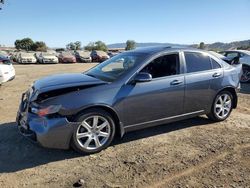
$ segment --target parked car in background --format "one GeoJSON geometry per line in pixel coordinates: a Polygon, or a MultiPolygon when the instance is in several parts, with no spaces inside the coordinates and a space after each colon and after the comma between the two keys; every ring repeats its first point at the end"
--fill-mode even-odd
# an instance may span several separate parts
{"type": "Polygon", "coordinates": [[[10,59],[9,59],[5,57],[0,55],[0,85],[5,82],[9,81],[15,78],[15,70],[10,59]]]}
{"type": "Polygon", "coordinates": [[[110,58],[106,52],[102,51],[95,50],[91,52],[91,54],[92,62],[102,62],[110,58]]]}
{"type": "Polygon", "coordinates": [[[11,60],[15,62],[19,61],[18,60],[18,57],[21,52],[16,51],[15,53],[14,51],[11,57],[11,60]]]}
{"type": "Polygon", "coordinates": [[[250,82],[250,51],[244,50],[231,50],[229,51],[225,51],[219,52],[228,58],[233,59],[234,59],[234,61],[242,64],[242,67],[243,73],[241,77],[241,82],[246,83],[246,82],[250,82]]]}
{"type": "Polygon", "coordinates": [[[222,121],[228,118],[232,110],[237,107],[237,94],[242,65],[231,66],[219,58],[205,51],[186,48],[156,47],[152,48],[142,48],[122,53],[98,65],[84,73],[64,74],[54,75],[37,80],[27,92],[23,94],[19,110],[17,114],[17,124],[20,131],[23,135],[39,143],[45,147],[67,149],[71,146],[77,151],[83,153],[96,153],[109,146],[116,135],[122,136],[127,132],[167,123],[186,119],[205,114],[214,121],[222,121]]]}
{"type": "Polygon", "coordinates": [[[72,53],[68,52],[61,52],[58,57],[59,63],[76,63],[76,58],[75,57],[72,53]]]}
{"type": "Polygon", "coordinates": [[[236,62],[235,62],[233,58],[229,58],[219,53],[213,51],[209,51],[209,53],[223,60],[229,64],[231,65],[235,64],[239,64],[236,62]]]}
{"type": "Polygon", "coordinates": [[[0,56],[4,56],[5,57],[10,58],[10,56],[7,52],[3,51],[0,51],[0,56]]]}
{"type": "Polygon", "coordinates": [[[110,58],[111,58],[119,54],[118,52],[109,52],[107,53],[110,58]]]}
{"type": "Polygon", "coordinates": [[[42,52],[36,55],[37,57],[38,64],[39,63],[45,64],[48,63],[58,63],[59,61],[58,62],[58,57],[54,56],[56,55],[51,53],[46,52],[42,52]]]}
{"type": "Polygon", "coordinates": [[[87,63],[92,62],[91,53],[90,51],[75,51],[75,55],[76,59],[78,62],[82,62],[87,63]]]}
{"type": "Polygon", "coordinates": [[[35,57],[35,53],[31,52],[21,52],[18,54],[17,61],[18,63],[22,64],[37,63],[37,59],[35,57]]]}

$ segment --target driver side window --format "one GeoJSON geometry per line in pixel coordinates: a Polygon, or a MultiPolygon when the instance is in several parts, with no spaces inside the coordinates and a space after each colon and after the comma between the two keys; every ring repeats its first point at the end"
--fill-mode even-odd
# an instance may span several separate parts
{"type": "Polygon", "coordinates": [[[180,68],[179,55],[177,54],[169,54],[171,55],[166,55],[156,58],[140,71],[141,72],[148,73],[152,75],[152,78],[157,78],[174,75],[180,74],[180,68]]]}

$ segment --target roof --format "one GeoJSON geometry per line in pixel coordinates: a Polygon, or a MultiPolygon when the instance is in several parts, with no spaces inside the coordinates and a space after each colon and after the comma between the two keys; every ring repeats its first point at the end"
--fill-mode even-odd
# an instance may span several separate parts
{"type": "Polygon", "coordinates": [[[140,53],[153,54],[161,52],[170,51],[176,51],[186,49],[184,50],[189,50],[204,51],[202,50],[196,49],[188,47],[181,47],[177,46],[179,47],[171,46],[154,46],[152,47],[148,47],[136,48],[135,50],[127,51],[130,52],[135,52],[140,53]]]}

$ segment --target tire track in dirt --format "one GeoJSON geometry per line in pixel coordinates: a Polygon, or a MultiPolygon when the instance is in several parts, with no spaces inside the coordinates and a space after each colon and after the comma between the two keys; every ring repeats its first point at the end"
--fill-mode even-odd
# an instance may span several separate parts
{"type": "Polygon", "coordinates": [[[212,156],[207,160],[202,161],[201,163],[194,166],[188,168],[180,172],[178,172],[168,175],[170,176],[157,183],[154,183],[146,187],[149,188],[157,188],[165,185],[171,182],[179,179],[186,176],[191,176],[191,175],[199,172],[217,162],[223,159],[233,151],[238,153],[242,150],[246,148],[249,148],[250,150],[250,144],[245,144],[247,145],[236,145],[233,149],[232,151],[221,151],[223,152],[216,156],[212,156]]]}

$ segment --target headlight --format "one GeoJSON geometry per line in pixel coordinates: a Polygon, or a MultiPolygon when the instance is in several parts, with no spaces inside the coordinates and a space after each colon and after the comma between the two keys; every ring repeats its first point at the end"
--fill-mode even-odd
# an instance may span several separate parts
{"type": "Polygon", "coordinates": [[[59,110],[60,110],[62,106],[60,105],[50,105],[52,106],[47,106],[49,107],[39,109],[34,107],[31,108],[31,112],[36,114],[40,116],[45,116],[51,114],[53,114],[59,112],[59,110]]]}

